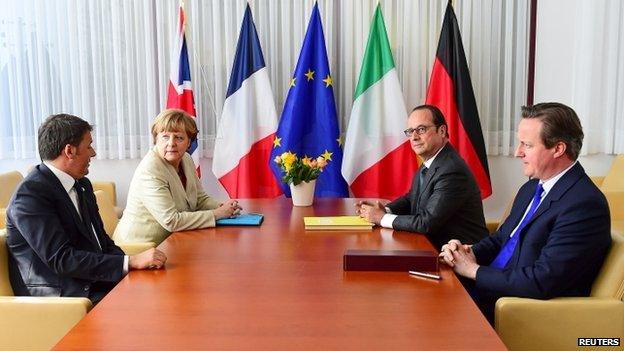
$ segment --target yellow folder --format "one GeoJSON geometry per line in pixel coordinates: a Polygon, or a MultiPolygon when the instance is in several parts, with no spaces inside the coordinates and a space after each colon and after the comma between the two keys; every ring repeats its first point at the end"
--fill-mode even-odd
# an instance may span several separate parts
{"type": "Polygon", "coordinates": [[[373,224],[358,216],[330,216],[328,217],[304,217],[305,230],[372,230],[373,224]]]}

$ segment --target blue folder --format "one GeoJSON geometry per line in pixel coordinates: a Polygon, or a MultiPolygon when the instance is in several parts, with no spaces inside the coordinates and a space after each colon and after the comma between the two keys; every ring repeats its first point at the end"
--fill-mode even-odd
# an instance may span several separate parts
{"type": "Polygon", "coordinates": [[[262,214],[255,213],[251,214],[243,214],[230,218],[223,218],[216,221],[216,226],[259,226],[262,222],[264,217],[262,214]]]}

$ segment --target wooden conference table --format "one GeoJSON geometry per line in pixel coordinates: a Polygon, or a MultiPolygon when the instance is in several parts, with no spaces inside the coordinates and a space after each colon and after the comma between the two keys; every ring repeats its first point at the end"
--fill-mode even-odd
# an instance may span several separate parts
{"type": "Polygon", "coordinates": [[[316,199],[313,207],[294,208],[289,199],[240,200],[245,211],[265,213],[265,221],[260,227],[225,227],[175,233],[159,246],[169,256],[165,270],[131,271],[104,300],[99,304],[56,345],[57,350],[185,350],[192,349],[227,350],[505,350],[504,345],[449,268],[441,267],[441,281],[412,277],[402,272],[343,272],[342,260],[345,249],[434,249],[422,235],[376,228],[371,232],[305,232],[302,216],[352,215],[354,199],[316,199]]]}

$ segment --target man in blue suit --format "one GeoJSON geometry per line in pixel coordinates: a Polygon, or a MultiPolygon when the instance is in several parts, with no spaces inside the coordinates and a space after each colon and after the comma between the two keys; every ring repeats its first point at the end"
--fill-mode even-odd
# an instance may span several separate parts
{"type": "Polygon", "coordinates": [[[130,269],[161,268],[167,257],[160,251],[153,248],[137,255],[127,256],[114,243],[105,232],[91,184],[86,176],[91,158],[96,155],[92,147],[91,125],[78,117],[66,114],[52,115],[40,126],[38,133],[39,154],[44,162],[34,168],[18,187],[10,202],[7,213],[7,245],[9,253],[9,270],[11,284],[16,295],[31,296],[60,296],[87,297],[95,303],[101,300],[130,269]]]}
{"type": "Polygon", "coordinates": [[[495,301],[501,296],[511,296],[544,299],[565,296],[588,296],[593,282],[599,271],[611,243],[609,209],[605,197],[589,178],[577,160],[582,145],[583,131],[576,113],[569,107],[559,103],[542,103],[529,107],[523,107],[517,134],[519,141],[515,156],[522,159],[524,174],[531,179],[522,186],[515,197],[511,212],[497,232],[473,245],[465,245],[453,239],[442,247],[440,257],[460,275],[474,281],[474,288],[469,291],[486,316],[492,321],[495,301]]]}

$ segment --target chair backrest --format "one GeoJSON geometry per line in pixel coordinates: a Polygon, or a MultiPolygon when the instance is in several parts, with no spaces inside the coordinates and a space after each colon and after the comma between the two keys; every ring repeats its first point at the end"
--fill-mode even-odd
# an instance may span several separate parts
{"type": "Polygon", "coordinates": [[[116,227],[119,221],[113,205],[107,193],[101,190],[94,191],[99,209],[99,213],[103,221],[106,233],[111,237],[114,233],[116,227]]]}
{"type": "Polygon", "coordinates": [[[612,191],[624,191],[624,155],[618,155],[613,161],[611,167],[609,171],[606,175],[600,187],[603,192],[612,191]]]}
{"type": "Polygon", "coordinates": [[[94,191],[99,190],[101,190],[108,194],[109,202],[110,200],[114,207],[115,206],[117,205],[116,196],[116,187],[114,182],[106,181],[92,181],[92,184],[94,191]]]}
{"type": "Polygon", "coordinates": [[[612,245],[601,269],[593,284],[592,289],[591,296],[596,297],[614,297],[622,300],[624,297],[624,235],[617,233],[612,233],[612,245]]]}
{"type": "MultiPolygon", "coordinates": [[[[619,221],[624,220],[624,190],[621,191],[604,191],[604,194],[608,202],[609,207],[610,211],[611,221],[619,221]]],[[[624,177],[624,173],[622,176],[624,177]]]]}
{"type": "Polygon", "coordinates": [[[501,217],[497,230],[500,229],[500,228],[509,215],[510,215],[512,207],[513,207],[514,197],[512,197],[508,202],[504,212],[501,217]]]}
{"type": "Polygon", "coordinates": [[[0,232],[0,296],[13,296],[14,294],[9,278],[8,259],[8,250],[6,244],[6,230],[2,229],[0,232]]]}
{"type": "Polygon", "coordinates": [[[0,208],[0,229],[2,229],[6,227],[6,208],[0,208]]]}
{"type": "Polygon", "coordinates": [[[0,174],[0,208],[4,208],[8,207],[8,204],[12,195],[19,184],[23,179],[23,177],[21,173],[17,171],[10,171],[12,172],[4,173],[0,174]]]}
{"type": "Polygon", "coordinates": [[[513,203],[514,198],[512,198],[507,204],[506,208],[501,216],[499,221],[492,221],[486,220],[486,226],[490,234],[494,234],[502,225],[509,215],[510,214],[513,203]]]}

